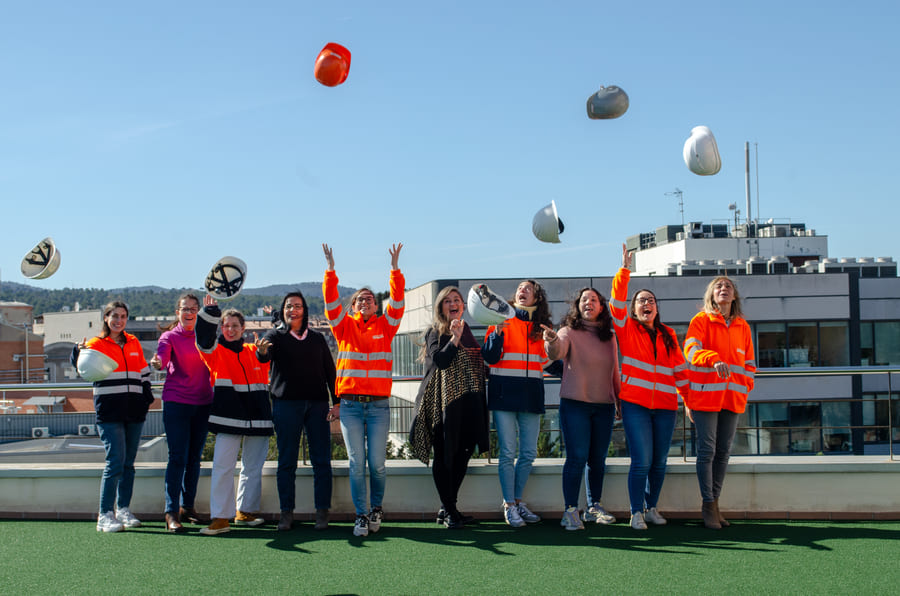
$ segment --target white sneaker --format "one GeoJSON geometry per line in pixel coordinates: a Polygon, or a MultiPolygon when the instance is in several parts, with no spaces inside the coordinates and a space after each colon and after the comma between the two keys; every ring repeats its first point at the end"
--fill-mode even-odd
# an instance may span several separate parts
{"type": "Polygon", "coordinates": [[[519,502],[517,505],[518,512],[522,520],[530,524],[541,522],[541,517],[529,510],[524,502],[519,502]]]}
{"type": "Polygon", "coordinates": [[[616,518],[605,510],[600,502],[595,502],[584,512],[583,517],[584,522],[608,525],[616,523],[616,518]]]}
{"type": "Polygon", "coordinates": [[[666,525],[667,521],[658,511],[656,507],[654,507],[644,512],[644,517],[645,521],[655,525],[666,525]]]}
{"type": "Polygon", "coordinates": [[[511,504],[504,502],[503,509],[504,519],[507,525],[516,528],[524,526],[526,522],[522,518],[518,508],[515,504],[511,504]]]}
{"type": "Polygon", "coordinates": [[[649,528],[645,522],[643,512],[636,512],[632,513],[630,523],[632,529],[639,530],[646,530],[649,528]]]}
{"type": "Polygon", "coordinates": [[[381,507],[372,509],[369,515],[368,526],[369,531],[374,533],[379,531],[382,523],[383,517],[383,511],[381,507]]]}
{"type": "Polygon", "coordinates": [[[358,515],[354,527],[353,532],[354,536],[367,536],[369,532],[368,526],[369,522],[367,516],[363,515],[358,515]]]}
{"type": "Polygon", "coordinates": [[[567,530],[584,530],[584,526],[581,519],[580,520],[578,509],[575,507],[569,507],[565,511],[560,524],[563,527],[567,530]]]}
{"type": "Polygon", "coordinates": [[[124,528],[123,524],[117,520],[113,510],[105,513],[100,513],[98,517],[96,529],[101,532],[118,532],[123,530],[124,528]]]}
{"type": "Polygon", "coordinates": [[[125,528],[136,528],[141,526],[141,523],[127,507],[125,507],[117,510],[115,517],[125,528]]]}

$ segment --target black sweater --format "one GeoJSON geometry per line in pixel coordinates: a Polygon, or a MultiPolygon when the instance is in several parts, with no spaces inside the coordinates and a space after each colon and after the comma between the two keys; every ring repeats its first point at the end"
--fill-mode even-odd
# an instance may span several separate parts
{"type": "Polygon", "coordinates": [[[307,329],[307,336],[302,341],[290,334],[289,329],[270,329],[264,337],[272,343],[265,356],[257,352],[257,358],[262,362],[270,362],[270,394],[273,399],[323,401],[328,402],[335,389],[336,367],[327,342],[321,334],[311,329],[307,329]]]}

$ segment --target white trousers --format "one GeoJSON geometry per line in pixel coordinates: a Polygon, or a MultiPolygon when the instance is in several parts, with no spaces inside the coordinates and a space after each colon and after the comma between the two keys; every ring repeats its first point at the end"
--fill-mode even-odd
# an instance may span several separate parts
{"type": "Polygon", "coordinates": [[[232,519],[236,514],[236,510],[252,513],[259,512],[261,504],[262,470],[268,451],[269,436],[252,436],[218,433],[215,442],[211,480],[210,503],[210,513],[212,518],[232,519]],[[236,503],[235,499],[234,471],[237,461],[238,453],[243,443],[241,465],[236,503]]]}

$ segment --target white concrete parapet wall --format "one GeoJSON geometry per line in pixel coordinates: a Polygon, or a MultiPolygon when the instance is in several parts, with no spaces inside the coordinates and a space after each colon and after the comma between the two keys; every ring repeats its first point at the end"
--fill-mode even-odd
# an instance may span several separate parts
{"type": "MultiPolygon", "coordinates": [[[[807,456],[799,457],[733,457],[720,502],[720,508],[734,518],[823,519],[900,519],[900,462],[881,456],[807,456]]],[[[90,518],[96,515],[103,464],[0,464],[0,518],[90,518]]],[[[431,519],[440,506],[429,469],[416,460],[389,460],[384,509],[390,517],[409,519],[431,519]]],[[[460,494],[459,509],[477,516],[500,519],[501,500],[496,463],[473,459],[460,494]]],[[[659,506],[665,515],[677,518],[699,517],[700,499],[693,461],[671,459],[659,506]]],[[[559,516],[563,507],[561,485],[562,459],[545,459],[537,461],[523,496],[530,508],[552,519],[559,516]]],[[[164,507],[164,463],[138,463],[131,510],[148,519],[161,519],[164,507]]],[[[606,508],[620,517],[626,517],[629,509],[627,490],[628,458],[609,458],[602,499],[606,508]]],[[[335,461],[332,514],[335,519],[350,519],[353,514],[346,461],[335,461]]],[[[297,470],[297,517],[314,514],[312,494],[312,468],[302,464],[297,470]]],[[[263,474],[263,516],[275,519],[279,511],[275,462],[267,462],[263,474]]],[[[199,512],[209,512],[210,463],[203,463],[196,505],[199,512]]]]}

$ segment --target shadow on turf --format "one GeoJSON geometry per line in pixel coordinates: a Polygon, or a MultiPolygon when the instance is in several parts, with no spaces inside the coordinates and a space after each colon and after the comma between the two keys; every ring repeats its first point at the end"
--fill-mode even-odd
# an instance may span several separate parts
{"type": "Polygon", "coordinates": [[[288,532],[275,532],[273,528],[242,529],[225,535],[221,538],[239,539],[243,537],[268,538],[267,548],[310,554],[317,550],[311,545],[322,540],[344,542],[354,548],[365,548],[367,544],[397,539],[434,545],[478,549],[498,555],[513,556],[505,546],[511,543],[532,546],[595,546],[599,548],[681,554],[702,555],[705,549],[736,551],[778,552],[786,545],[821,551],[832,551],[827,541],[868,539],[883,540],[899,540],[900,534],[896,529],[858,527],[862,523],[784,522],[734,522],[730,528],[717,531],[705,529],[700,522],[681,521],[639,532],[624,523],[607,526],[587,526],[584,531],[565,531],[554,518],[517,530],[498,521],[483,521],[460,530],[449,530],[435,524],[405,522],[385,523],[380,532],[364,537],[353,537],[351,524],[333,524],[327,531],[314,531],[310,525],[303,525],[288,532]]]}

